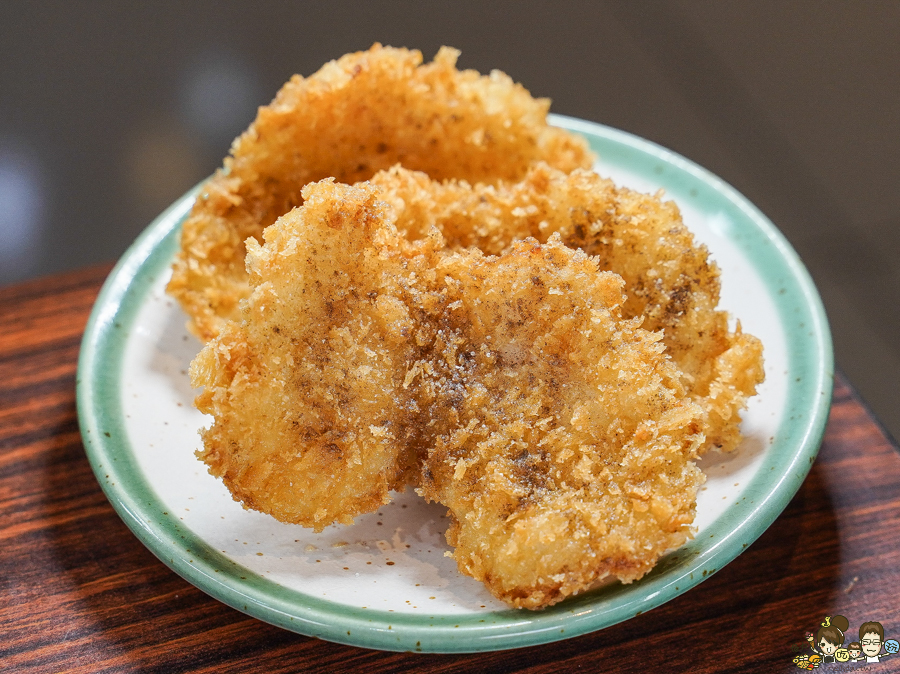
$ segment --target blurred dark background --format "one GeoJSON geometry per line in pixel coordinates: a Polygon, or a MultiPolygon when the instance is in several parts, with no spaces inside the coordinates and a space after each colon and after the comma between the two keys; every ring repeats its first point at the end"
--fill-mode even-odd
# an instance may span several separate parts
{"type": "Polygon", "coordinates": [[[900,1],[830,2],[823,0],[572,2],[191,2],[44,2],[5,0],[0,4],[0,285],[117,258],[158,212],[219,165],[231,142],[292,73],[311,74],[326,61],[379,42],[420,49],[429,61],[442,43],[462,49],[460,67],[504,70],[536,95],[553,98],[553,111],[620,127],[678,151],[720,175],[751,199],[782,229],[809,267],[828,308],[839,365],[896,438],[900,436],[900,407],[896,391],[900,356],[900,1]]]}

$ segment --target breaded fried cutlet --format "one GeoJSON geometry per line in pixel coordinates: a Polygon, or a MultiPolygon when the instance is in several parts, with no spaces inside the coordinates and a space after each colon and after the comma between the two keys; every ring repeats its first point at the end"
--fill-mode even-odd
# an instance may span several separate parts
{"type": "Polygon", "coordinates": [[[457,51],[444,46],[431,63],[423,65],[421,52],[375,45],[368,51],[350,54],[329,63],[307,79],[296,75],[284,85],[270,105],[260,108],[256,119],[234,143],[224,166],[205,184],[183,228],[168,292],[178,299],[190,319],[188,328],[204,342],[217,335],[226,319],[239,319],[239,301],[249,295],[250,287],[244,263],[246,238],[260,238],[262,230],[302,201],[302,188],[308,183],[330,177],[345,183],[360,181],[397,163],[426,173],[436,179],[454,178],[486,183],[522,178],[531,163],[540,159],[565,172],[590,166],[593,158],[583,138],[547,124],[548,99],[536,99],[499,70],[484,77],[472,70],[456,70],[457,51]]]}
{"type": "Polygon", "coordinates": [[[596,259],[562,245],[557,234],[542,246],[534,238],[515,243],[500,256],[488,256],[476,249],[448,251],[436,229],[415,244],[398,236],[392,209],[378,199],[381,190],[365,182],[351,187],[328,180],[306,186],[303,205],[280,218],[264,235],[265,244],[249,243],[247,260],[253,292],[243,308],[241,322],[231,321],[191,365],[193,385],[205,387],[196,404],[214,418],[199,456],[245,506],[318,530],[375,509],[408,481],[419,485],[421,495],[448,506],[454,521],[447,536],[461,571],[483,581],[497,597],[516,607],[539,608],[590,588],[609,575],[627,582],[643,576],[664,552],[679,545],[689,536],[701,474],[692,461],[703,438],[701,411],[686,395],[676,368],[666,357],[660,335],[639,328],[640,320],[621,317],[623,280],[615,274],[598,270],[596,259]]]}
{"type": "Polygon", "coordinates": [[[713,448],[731,452],[740,442],[740,411],[764,377],[761,342],[741,330],[739,322],[734,331],[729,330],[727,313],[718,309],[720,290],[719,270],[703,245],[696,242],[673,202],[620,187],[590,171],[576,170],[568,174],[538,163],[519,182],[504,182],[494,186],[470,184],[461,180],[435,181],[424,174],[397,167],[376,174],[371,182],[384,188],[384,197],[397,211],[397,228],[412,240],[421,237],[432,227],[438,227],[450,248],[476,247],[489,254],[501,254],[517,241],[530,236],[544,243],[556,232],[565,245],[579,249],[596,258],[601,269],[615,272],[625,279],[624,317],[644,317],[643,328],[663,332],[666,350],[682,372],[689,393],[704,411],[707,438],[700,452],[713,448]]]}
{"type": "Polygon", "coordinates": [[[404,487],[417,463],[407,436],[418,425],[415,404],[403,383],[416,349],[412,336],[415,329],[404,295],[405,263],[397,243],[396,231],[386,225],[386,204],[375,199],[375,190],[355,188],[326,181],[304,187],[304,203],[266,230],[264,246],[250,240],[247,258],[252,293],[243,306],[241,320],[228,322],[217,338],[208,343],[191,365],[192,384],[205,387],[196,400],[198,409],[215,417],[213,425],[202,432],[204,448],[197,454],[245,507],[268,513],[281,521],[305,525],[318,531],[335,522],[350,523],[356,515],[374,510],[390,500],[389,491],[404,487]]]}
{"type": "Polygon", "coordinates": [[[629,582],[645,575],[665,552],[682,544],[689,536],[701,474],[692,461],[703,438],[700,409],[685,396],[677,369],[666,357],[659,335],[639,328],[640,320],[621,318],[623,279],[612,273],[599,271],[595,260],[562,245],[555,233],[545,245],[531,239],[515,243],[497,258],[473,249],[439,257],[433,284],[440,300],[433,311],[435,336],[428,372],[420,372],[419,405],[429,410],[427,453],[422,469],[420,494],[449,508],[453,520],[447,535],[460,571],[484,582],[494,595],[515,607],[541,608],[593,587],[608,576],[629,582]]]}

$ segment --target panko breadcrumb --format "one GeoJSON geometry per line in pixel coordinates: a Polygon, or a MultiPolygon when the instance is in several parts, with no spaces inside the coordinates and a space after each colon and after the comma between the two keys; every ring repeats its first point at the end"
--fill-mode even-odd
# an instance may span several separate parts
{"type": "Polygon", "coordinates": [[[224,166],[205,184],[184,226],[168,292],[177,298],[190,318],[189,329],[204,342],[217,335],[225,319],[239,318],[239,301],[250,294],[244,262],[246,238],[260,238],[262,230],[302,201],[302,188],[308,183],[330,177],[349,184],[366,178],[397,163],[439,179],[454,178],[486,183],[520,179],[533,161],[542,160],[565,172],[591,166],[592,156],[582,137],[547,125],[548,99],[536,99],[499,70],[483,77],[473,70],[456,70],[457,50],[442,47],[432,63],[422,65],[421,52],[375,45],[368,51],[350,54],[329,63],[307,79],[296,75],[286,83],[269,106],[260,108],[256,120],[234,143],[224,166]]]}
{"type": "Polygon", "coordinates": [[[531,236],[542,242],[557,232],[564,243],[595,257],[601,269],[615,272],[625,278],[625,299],[622,310],[626,317],[642,317],[644,329],[662,332],[667,351],[682,372],[688,391],[704,411],[706,440],[700,452],[713,448],[731,452],[740,443],[740,411],[764,377],[761,342],[737,327],[729,331],[727,313],[718,309],[720,290],[719,270],[703,245],[696,242],[673,202],[620,187],[591,171],[576,170],[568,174],[537,163],[520,182],[473,186],[462,180],[436,181],[423,174],[398,167],[376,174],[371,181],[384,188],[384,196],[398,213],[397,227],[411,239],[422,237],[433,226],[440,230],[451,248],[475,246],[489,254],[501,253],[518,240],[531,236]]]}

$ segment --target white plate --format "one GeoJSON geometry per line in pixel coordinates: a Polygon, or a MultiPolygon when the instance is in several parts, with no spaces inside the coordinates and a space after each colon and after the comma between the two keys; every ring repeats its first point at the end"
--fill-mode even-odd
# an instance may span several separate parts
{"type": "Polygon", "coordinates": [[[184,330],[185,316],[164,291],[182,220],[191,207],[195,191],[184,196],[151,224],[120,261],[99,296],[85,335],[79,366],[78,398],[81,427],[89,459],[102,487],[127,525],[166,564],[196,586],[233,607],[285,628],[330,640],[373,648],[443,652],[480,651],[532,645],[586,633],[642,613],[684,592],[732,560],[772,523],[799,487],[816,454],[824,430],[832,385],[832,353],[828,328],[818,295],[798,258],[774,226],[738,193],[710,173],[676,154],[626,133],[587,122],[555,116],[554,123],[585,135],[600,158],[596,169],[618,182],[647,192],[662,188],[680,205],[685,221],[722,269],[722,306],[740,319],[744,330],[763,339],[767,377],[745,415],[743,444],[733,455],[708,454],[700,464],[709,478],[698,499],[696,539],[663,558],[651,574],[633,585],[612,584],[539,612],[513,611],[493,598],[479,582],[460,574],[445,553],[445,508],[426,504],[411,491],[398,495],[394,502],[348,526],[334,526],[319,534],[241,508],[193,455],[200,444],[198,429],[210,421],[193,408],[187,366],[202,346],[184,330]]]}

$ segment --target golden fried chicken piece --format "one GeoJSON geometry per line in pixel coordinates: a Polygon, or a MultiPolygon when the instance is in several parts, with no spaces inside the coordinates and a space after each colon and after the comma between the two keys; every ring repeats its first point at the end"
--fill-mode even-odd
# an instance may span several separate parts
{"type": "Polygon", "coordinates": [[[410,337],[416,326],[406,306],[403,287],[406,264],[398,246],[396,231],[385,223],[385,204],[376,200],[374,191],[324,181],[304,188],[304,205],[285,215],[264,233],[265,245],[249,240],[247,260],[253,291],[242,310],[242,320],[229,322],[217,338],[208,343],[190,366],[193,385],[206,387],[196,400],[198,409],[215,417],[212,427],[202,432],[204,449],[197,454],[245,507],[268,513],[282,521],[301,524],[319,530],[336,521],[350,523],[355,515],[374,510],[389,500],[389,492],[404,485],[415,462],[407,435],[418,426],[415,405],[403,382],[416,348],[410,337]]]}
{"type": "Polygon", "coordinates": [[[660,335],[639,328],[640,319],[621,319],[622,278],[597,269],[597,261],[563,246],[555,233],[544,246],[531,239],[515,243],[499,257],[486,257],[477,249],[439,257],[431,284],[440,300],[432,309],[434,336],[429,368],[419,373],[419,406],[429,409],[429,447],[422,471],[420,494],[448,506],[454,520],[447,535],[460,571],[484,582],[494,595],[515,607],[540,608],[592,587],[609,575],[628,583],[646,574],[666,551],[682,544],[689,536],[701,474],[692,461],[703,438],[700,409],[685,397],[678,371],[665,355],[660,335]]]}
{"type": "Polygon", "coordinates": [[[239,301],[249,294],[244,245],[248,237],[259,238],[264,228],[302,201],[301,189],[308,183],[330,177],[349,183],[362,180],[398,162],[439,179],[451,177],[485,183],[521,178],[532,161],[543,160],[563,171],[591,165],[592,157],[582,137],[547,125],[548,99],[533,99],[526,90],[498,70],[487,76],[455,69],[458,51],[443,47],[432,62],[423,66],[421,52],[376,46],[367,51],[348,55],[329,63],[307,79],[297,75],[284,85],[270,105],[261,108],[255,121],[235,142],[223,168],[206,183],[182,229],[181,244],[167,291],[179,300],[191,320],[188,328],[204,341],[216,336],[226,319],[239,318],[239,301]]]}
{"type": "Polygon", "coordinates": [[[664,552],[688,538],[701,474],[691,460],[703,438],[699,409],[685,396],[676,367],[666,358],[659,336],[620,316],[623,281],[615,274],[598,271],[596,261],[561,244],[556,234],[543,246],[533,239],[517,243],[497,258],[476,250],[447,251],[437,230],[415,244],[398,236],[392,212],[369,183],[351,187],[328,180],[306,186],[303,204],[264,232],[265,245],[249,242],[247,259],[253,291],[242,310],[242,322],[229,322],[192,363],[192,382],[206,388],[196,401],[200,410],[215,417],[198,454],[244,505],[316,529],[380,507],[392,490],[418,480],[423,496],[446,504],[455,520],[447,536],[461,571],[485,582],[492,592],[515,607],[540,608],[589,588],[608,575],[629,581],[644,575],[664,552]]]}
{"type": "Polygon", "coordinates": [[[764,377],[761,344],[757,338],[742,332],[739,323],[733,332],[729,330],[727,313],[717,309],[720,292],[719,269],[685,226],[675,203],[620,187],[590,171],[578,170],[568,174],[538,163],[521,182],[473,186],[461,181],[436,182],[423,174],[396,167],[376,175],[371,181],[385,189],[384,196],[398,212],[397,228],[413,239],[420,237],[433,225],[439,228],[451,248],[474,246],[494,255],[507,249],[513,242],[530,236],[545,242],[554,233],[559,233],[564,243],[596,257],[601,269],[615,272],[625,279],[626,300],[621,310],[626,317],[644,317],[643,328],[663,332],[667,350],[684,375],[688,391],[704,411],[707,438],[701,453],[713,447],[730,452],[740,443],[740,411],[764,377]]]}

